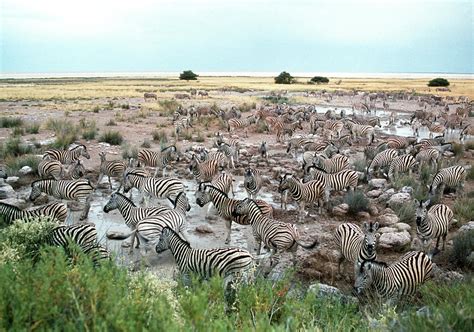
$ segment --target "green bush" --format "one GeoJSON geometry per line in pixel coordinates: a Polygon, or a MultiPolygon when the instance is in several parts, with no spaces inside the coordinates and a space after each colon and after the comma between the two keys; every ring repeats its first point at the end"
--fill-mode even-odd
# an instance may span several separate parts
{"type": "Polygon", "coordinates": [[[23,122],[24,121],[20,118],[12,117],[0,117],[0,128],[11,128],[18,127],[22,126],[23,122]]]}
{"type": "Polygon", "coordinates": [[[244,103],[239,106],[239,110],[243,113],[252,111],[252,110],[256,109],[256,103],[254,102],[249,104],[245,103],[244,103]]]}
{"type": "Polygon", "coordinates": [[[86,140],[91,140],[95,139],[96,135],[97,135],[98,131],[96,127],[89,127],[91,128],[84,129],[82,133],[82,138],[86,140]]]}
{"type": "Polygon", "coordinates": [[[121,133],[118,131],[106,131],[99,139],[100,142],[105,142],[111,145],[121,145],[123,141],[123,137],[121,133]]]}
{"type": "Polygon", "coordinates": [[[92,110],[93,113],[99,113],[100,109],[100,106],[96,105],[92,110]]]}
{"type": "Polygon", "coordinates": [[[462,198],[456,199],[454,203],[453,210],[455,217],[458,221],[465,222],[471,221],[474,220],[474,198],[470,197],[464,197],[462,198]]]}
{"type": "Polygon", "coordinates": [[[5,164],[8,170],[8,174],[12,176],[18,176],[19,174],[19,170],[24,166],[28,166],[32,168],[33,172],[32,174],[33,174],[37,175],[38,165],[41,159],[36,156],[32,155],[23,155],[18,157],[14,157],[10,156],[5,159],[5,164]]]}
{"type": "Polygon", "coordinates": [[[24,128],[20,127],[14,127],[12,131],[12,135],[15,137],[22,136],[24,136],[25,132],[24,128]]]}
{"type": "Polygon", "coordinates": [[[180,80],[188,80],[186,81],[193,80],[197,80],[198,75],[192,72],[194,71],[191,70],[186,70],[182,72],[179,77],[180,80]]]}
{"type": "Polygon", "coordinates": [[[289,103],[289,99],[287,97],[275,96],[265,96],[267,97],[262,97],[262,99],[268,102],[275,104],[280,104],[284,103],[288,104],[289,103]]]}
{"type": "Polygon", "coordinates": [[[114,119],[110,119],[106,124],[106,126],[115,126],[117,125],[114,119]]]}
{"type": "Polygon", "coordinates": [[[172,114],[178,109],[181,104],[179,103],[175,100],[162,100],[158,101],[160,108],[160,109],[163,114],[168,116],[172,114]]]}
{"type": "Polygon", "coordinates": [[[36,122],[32,122],[28,124],[25,129],[26,129],[26,132],[30,134],[39,134],[40,124],[36,122]]]}
{"type": "Polygon", "coordinates": [[[458,160],[463,157],[464,153],[464,145],[456,143],[452,143],[452,151],[454,154],[456,160],[458,160]]]}
{"type": "Polygon", "coordinates": [[[469,180],[474,180],[474,166],[472,166],[467,170],[467,174],[466,179],[469,180]]]}
{"type": "Polygon", "coordinates": [[[167,143],[168,141],[168,139],[166,131],[162,130],[158,131],[159,130],[154,130],[152,133],[152,135],[153,141],[163,143],[167,143]]]}
{"type": "Polygon", "coordinates": [[[367,211],[369,202],[362,191],[358,190],[356,190],[352,192],[348,192],[344,200],[347,205],[348,203],[349,207],[349,213],[353,215],[357,214],[358,212],[367,211]]]}
{"type": "Polygon", "coordinates": [[[54,131],[56,136],[56,140],[52,145],[52,147],[61,149],[65,149],[69,147],[73,142],[77,141],[77,137],[79,129],[71,120],[59,119],[50,118],[46,124],[46,129],[54,131]]]}
{"type": "Polygon", "coordinates": [[[474,261],[470,256],[473,251],[474,253],[474,230],[471,230],[463,232],[456,236],[453,240],[453,246],[450,255],[450,261],[462,268],[466,268],[470,270],[474,270],[474,261]]]}
{"type": "Polygon", "coordinates": [[[296,80],[288,72],[284,71],[274,78],[276,84],[290,84],[294,82],[296,80]]]}
{"type": "Polygon", "coordinates": [[[428,86],[431,87],[446,87],[450,85],[449,81],[443,78],[436,78],[434,79],[433,79],[428,82],[428,86]]]}
{"type": "Polygon", "coordinates": [[[399,218],[400,222],[406,223],[409,224],[413,224],[416,218],[416,208],[414,204],[413,204],[407,203],[409,204],[403,204],[392,207],[395,213],[399,218]]]}
{"type": "Polygon", "coordinates": [[[138,151],[137,147],[134,146],[132,147],[127,144],[123,144],[122,147],[122,157],[123,159],[128,160],[131,158],[135,159],[136,160],[138,156],[138,151]]]}
{"type": "Polygon", "coordinates": [[[327,77],[317,76],[313,76],[315,77],[311,78],[310,82],[318,84],[325,83],[329,83],[329,79],[327,77]]]}
{"type": "Polygon", "coordinates": [[[366,159],[362,158],[363,159],[356,159],[354,162],[354,169],[359,172],[366,172],[367,167],[367,163],[366,159]]]}
{"type": "Polygon", "coordinates": [[[126,110],[130,109],[130,105],[128,104],[122,104],[121,107],[123,109],[128,109],[126,110]]]}
{"type": "Polygon", "coordinates": [[[468,150],[474,150],[474,142],[466,142],[465,145],[465,149],[468,150]]]}
{"type": "Polygon", "coordinates": [[[20,138],[16,137],[11,137],[1,145],[0,156],[3,158],[12,157],[16,157],[30,153],[31,153],[32,149],[31,146],[29,146],[21,142],[20,138]]]}

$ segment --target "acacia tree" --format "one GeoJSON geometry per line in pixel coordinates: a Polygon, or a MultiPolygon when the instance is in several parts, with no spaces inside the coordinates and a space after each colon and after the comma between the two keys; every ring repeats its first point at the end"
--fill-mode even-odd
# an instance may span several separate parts
{"type": "Polygon", "coordinates": [[[284,71],[274,78],[276,84],[289,84],[293,83],[295,79],[288,72],[284,71]]]}
{"type": "Polygon", "coordinates": [[[200,76],[196,74],[191,70],[186,70],[182,72],[179,77],[180,80],[188,80],[186,81],[193,80],[197,80],[197,77],[200,76]]]}
{"type": "Polygon", "coordinates": [[[450,85],[449,81],[447,79],[441,78],[436,78],[429,81],[428,86],[433,87],[437,87],[441,86],[442,87],[446,87],[450,85]]]}

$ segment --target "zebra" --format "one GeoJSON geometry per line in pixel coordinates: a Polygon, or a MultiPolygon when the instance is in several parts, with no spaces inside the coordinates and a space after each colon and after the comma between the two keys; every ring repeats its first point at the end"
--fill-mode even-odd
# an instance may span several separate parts
{"type": "Polygon", "coordinates": [[[76,160],[71,163],[66,170],[62,163],[57,160],[44,159],[39,162],[37,169],[40,178],[45,179],[52,178],[56,180],[74,180],[79,179],[84,176],[85,172],[85,168],[80,160],[76,160]]]}
{"type": "Polygon", "coordinates": [[[179,155],[176,146],[172,145],[161,149],[160,153],[147,149],[141,149],[138,153],[138,162],[140,167],[143,163],[143,166],[156,167],[154,177],[156,177],[158,173],[159,168],[161,168],[163,178],[165,175],[165,170],[168,165],[171,161],[179,162],[179,155]]]}
{"type": "Polygon", "coordinates": [[[230,161],[230,164],[233,169],[235,169],[234,158],[236,162],[237,160],[238,162],[238,155],[239,153],[238,148],[237,150],[235,146],[232,146],[224,142],[220,142],[219,144],[218,142],[218,150],[224,154],[230,161]]]}
{"type": "Polygon", "coordinates": [[[453,219],[454,215],[453,211],[446,205],[442,204],[433,205],[428,211],[427,207],[430,203],[430,199],[424,202],[415,200],[415,203],[417,207],[416,212],[417,236],[422,242],[423,251],[427,253],[429,247],[432,239],[436,238],[437,240],[435,248],[435,252],[439,251],[438,247],[441,238],[443,238],[443,246],[442,250],[444,250],[449,227],[453,219]]]}
{"type": "Polygon", "coordinates": [[[455,187],[460,189],[462,196],[462,193],[466,176],[466,171],[464,167],[460,166],[450,166],[452,167],[445,168],[438,171],[434,177],[429,189],[429,193],[433,196],[438,188],[439,188],[440,193],[443,194],[445,186],[451,187],[455,187]]]}
{"type": "Polygon", "coordinates": [[[368,125],[374,127],[376,126],[381,127],[381,125],[380,118],[377,116],[373,116],[375,117],[361,118],[354,117],[351,119],[349,119],[353,122],[360,125],[368,125]]]}
{"type": "Polygon", "coordinates": [[[233,131],[237,129],[244,128],[244,137],[247,138],[248,136],[247,132],[247,128],[251,125],[256,123],[257,121],[256,117],[253,115],[251,115],[244,119],[242,119],[232,118],[227,121],[227,128],[228,132],[233,131]]]}
{"type": "Polygon", "coordinates": [[[314,143],[314,140],[310,138],[304,137],[297,137],[299,138],[294,138],[290,139],[288,143],[286,153],[290,153],[291,149],[295,151],[295,159],[299,148],[300,149],[304,150],[304,147],[309,144],[314,143]]]}
{"type": "Polygon", "coordinates": [[[261,188],[262,188],[263,180],[259,170],[250,167],[245,169],[244,176],[244,187],[247,193],[248,197],[252,199],[256,199],[256,197],[261,188]]]}
{"type": "Polygon", "coordinates": [[[380,168],[389,166],[391,164],[392,160],[396,158],[398,155],[398,151],[394,149],[388,149],[383,151],[382,151],[377,154],[367,167],[367,179],[370,179],[372,172],[374,172],[376,168],[380,168]]]}
{"type": "Polygon", "coordinates": [[[259,152],[262,158],[268,161],[268,155],[267,146],[267,142],[263,140],[259,148],[259,152]]]}
{"type": "Polygon", "coordinates": [[[350,166],[348,159],[348,157],[340,154],[335,155],[328,159],[324,154],[314,154],[313,165],[322,169],[328,173],[337,173],[344,170],[349,170],[350,166]]]}
{"type": "Polygon", "coordinates": [[[392,160],[389,167],[388,174],[384,174],[392,183],[400,172],[408,172],[410,177],[411,176],[413,169],[417,167],[418,163],[412,155],[408,154],[403,154],[405,155],[398,156],[392,160]]]}
{"type": "Polygon", "coordinates": [[[314,167],[310,173],[305,179],[310,181],[315,180],[323,182],[325,184],[326,190],[333,191],[341,191],[347,189],[348,187],[352,193],[354,191],[358,184],[359,175],[357,171],[351,170],[345,170],[335,173],[326,173],[322,168],[314,167]]]}
{"type": "Polygon", "coordinates": [[[363,231],[358,225],[351,223],[344,223],[338,226],[334,234],[335,241],[340,253],[338,264],[338,273],[341,273],[341,265],[345,259],[354,264],[354,273],[358,263],[359,265],[364,261],[372,261],[376,260],[376,244],[377,240],[376,233],[379,227],[378,222],[374,223],[370,222],[371,223],[363,222],[363,231]]]}
{"type": "Polygon", "coordinates": [[[125,221],[125,223],[132,231],[132,237],[130,249],[130,253],[133,251],[135,239],[139,240],[138,239],[136,233],[136,227],[138,222],[148,217],[155,216],[170,210],[170,208],[162,206],[147,207],[147,208],[136,207],[132,200],[131,200],[124,195],[116,192],[111,195],[109,200],[106,204],[103,209],[106,214],[115,209],[119,210],[125,221]]]}
{"type": "MultiPolygon", "coordinates": [[[[232,193],[232,195],[235,199],[235,193],[233,187],[233,182],[234,180],[232,176],[224,172],[222,172],[222,173],[215,177],[213,179],[209,184],[217,188],[223,192],[227,195],[228,195],[230,190],[232,193]]],[[[206,212],[206,219],[213,205],[214,204],[209,204],[208,208],[206,212]]]]}
{"type": "Polygon", "coordinates": [[[387,148],[394,149],[404,149],[417,142],[417,138],[415,137],[391,137],[393,138],[388,138],[386,142],[385,143],[387,147],[387,148]]]}
{"type": "Polygon", "coordinates": [[[430,163],[433,168],[434,166],[434,170],[438,168],[438,164],[442,156],[441,152],[438,149],[434,148],[429,148],[422,150],[416,154],[415,158],[418,163],[420,164],[420,168],[425,163],[430,163]]]}
{"type": "Polygon", "coordinates": [[[298,129],[303,130],[303,128],[301,120],[296,121],[291,123],[284,123],[280,120],[280,121],[276,122],[274,126],[275,130],[276,130],[277,142],[281,142],[283,137],[287,134],[290,138],[292,136],[294,132],[298,129]]]}
{"type": "Polygon", "coordinates": [[[124,192],[127,193],[134,187],[139,190],[145,203],[145,206],[148,206],[148,199],[152,196],[159,198],[167,197],[168,198],[176,197],[180,193],[184,191],[184,186],[182,182],[175,178],[161,178],[159,179],[151,177],[146,177],[139,173],[133,170],[131,171],[126,171],[124,178],[124,192]]]}
{"type": "Polygon", "coordinates": [[[85,204],[79,220],[83,220],[87,218],[90,207],[91,194],[96,189],[89,180],[84,179],[74,180],[54,180],[48,179],[46,180],[37,180],[31,183],[31,192],[29,198],[32,202],[33,201],[40,196],[42,191],[43,192],[58,199],[74,200],[85,204]]]}
{"type": "Polygon", "coordinates": [[[192,123],[191,117],[190,117],[184,116],[186,117],[181,117],[179,118],[174,121],[175,129],[175,135],[178,140],[181,132],[182,134],[183,130],[187,130],[186,131],[190,128],[193,128],[192,123]]]}
{"type": "Polygon", "coordinates": [[[40,216],[44,216],[49,217],[56,220],[60,223],[64,223],[67,217],[68,212],[67,207],[65,204],[57,202],[50,203],[42,206],[31,209],[21,209],[15,206],[6,203],[0,202],[0,215],[3,216],[3,221],[9,224],[15,220],[22,219],[20,220],[29,221],[40,216]]]}
{"type": "Polygon", "coordinates": [[[118,160],[106,161],[106,152],[100,152],[99,154],[101,161],[99,171],[99,175],[97,185],[101,182],[104,176],[107,175],[108,177],[108,181],[110,189],[112,189],[111,177],[119,177],[120,181],[120,185],[119,189],[121,188],[123,180],[123,176],[127,167],[127,163],[124,161],[118,160]]]}
{"type": "Polygon", "coordinates": [[[148,99],[152,99],[157,100],[157,96],[156,93],[151,93],[148,92],[144,93],[144,100],[146,101],[148,99]]]}
{"type": "Polygon", "coordinates": [[[207,182],[211,181],[214,176],[218,173],[218,168],[219,164],[218,160],[213,159],[204,161],[205,162],[199,162],[196,156],[197,155],[193,155],[189,168],[197,182],[207,182]]]}
{"type": "Polygon", "coordinates": [[[279,185],[278,190],[281,192],[288,189],[292,197],[299,205],[299,221],[302,222],[304,218],[304,214],[305,204],[318,201],[319,205],[319,213],[322,214],[321,203],[322,198],[327,203],[329,199],[329,190],[326,185],[323,181],[315,180],[304,183],[302,183],[295,178],[290,174],[285,174],[282,178],[279,185]]]}
{"type": "Polygon", "coordinates": [[[184,192],[180,192],[174,201],[170,199],[171,202],[173,202],[174,208],[168,211],[165,211],[157,215],[150,216],[143,219],[138,222],[136,228],[136,234],[140,243],[143,244],[144,251],[147,252],[150,246],[158,240],[163,228],[168,227],[181,234],[186,239],[185,230],[186,214],[191,208],[188,198],[184,192]]]}
{"type": "Polygon", "coordinates": [[[331,139],[332,137],[334,132],[337,133],[337,138],[340,138],[341,136],[341,131],[343,130],[344,126],[344,122],[343,122],[339,120],[327,120],[325,124],[324,123],[324,128],[329,130],[331,133],[331,139]]]}
{"type": "MultiPolygon", "coordinates": [[[[231,240],[231,226],[233,221],[241,225],[249,225],[250,222],[246,216],[234,216],[232,213],[234,206],[240,202],[240,200],[229,198],[225,192],[214,186],[201,183],[198,188],[195,194],[196,198],[196,202],[200,207],[204,207],[207,203],[211,202],[216,208],[219,214],[226,222],[227,233],[225,243],[229,244],[231,240]]],[[[262,200],[256,200],[257,205],[259,206],[263,214],[271,218],[273,215],[273,208],[269,204],[262,200]]]]}
{"type": "Polygon", "coordinates": [[[359,136],[366,136],[368,141],[366,145],[371,145],[374,141],[375,138],[374,127],[369,125],[364,125],[358,124],[351,120],[346,120],[346,124],[349,129],[353,139],[355,139],[359,136]]]}
{"type": "Polygon", "coordinates": [[[366,260],[357,265],[354,287],[354,292],[358,295],[363,294],[366,289],[374,289],[376,294],[381,297],[391,301],[401,297],[414,294],[418,286],[424,282],[430,275],[433,267],[431,259],[424,252],[409,252],[403,256],[397,261],[389,265],[382,262],[366,260]]]}
{"type": "Polygon", "coordinates": [[[86,158],[86,159],[90,159],[90,156],[85,145],[79,144],[68,150],[50,149],[46,150],[43,156],[43,159],[48,159],[57,160],[64,164],[70,164],[74,161],[78,160],[82,156],[86,158]]]}
{"type": "Polygon", "coordinates": [[[229,161],[228,159],[224,153],[220,151],[207,151],[207,149],[202,149],[198,154],[200,157],[201,161],[216,160],[218,164],[219,167],[223,169],[228,167],[229,161]]]}
{"type": "Polygon", "coordinates": [[[293,255],[293,261],[296,262],[296,255],[297,247],[300,246],[306,249],[312,249],[319,244],[317,240],[310,244],[303,244],[300,240],[298,231],[295,225],[275,220],[264,215],[258,204],[253,200],[246,198],[234,206],[232,214],[236,216],[248,215],[247,216],[252,227],[252,230],[257,247],[256,252],[260,256],[262,241],[266,247],[270,249],[270,258],[279,251],[291,251],[293,255]]]}

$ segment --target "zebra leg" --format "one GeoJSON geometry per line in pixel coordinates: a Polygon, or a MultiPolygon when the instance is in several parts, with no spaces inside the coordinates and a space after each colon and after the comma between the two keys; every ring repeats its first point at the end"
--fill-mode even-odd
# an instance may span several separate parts
{"type": "Polygon", "coordinates": [[[443,235],[443,247],[442,249],[444,252],[445,248],[446,240],[447,234],[443,235]]]}
{"type": "Polygon", "coordinates": [[[108,180],[110,189],[112,190],[112,185],[110,176],[108,176],[108,180]]]}
{"type": "Polygon", "coordinates": [[[225,244],[229,244],[231,240],[231,230],[232,220],[228,219],[230,220],[226,220],[225,222],[227,230],[227,234],[225,242],[225,244]]]}
{"type": "MultiPolygon", "coordinates": [[[[130,247],[129,253],[131,254],[133,251],[134,246],[135,242],[136,234],[136,230],[133,230],[131,234],[132,237],[130,247]]],[[[138,245],[138,240],[137,243],[138,245]]]]}
{"type": "Polygon", "coordinates": [[[87,198],[85,202],[85,205],[82,213],[80,217],[80,220],[85,220],[87,217],[91,206],[90,202],[92,197],[91,193],[87,198]]]}
{"type": "Polygon", "coordinates": [[[299,208],[299,222],[303,222],[304,220],[305,201],[300,201],[299,208]]]}
{"type": "Polygon", "coordinates": [[[258,248],[254,248],[256,249],[257,256],[260,255],[261,251],[261,246],[262,244],[261,239],[255,239],[257,247],[258,248]]]}
{"type": "Polygon", "coordinates": [[[104,175],[105,174],[101,173],[99,174],[99,178],[98,178],[96,187],[98,187],[100,182],[102,181],[104,175]]]}

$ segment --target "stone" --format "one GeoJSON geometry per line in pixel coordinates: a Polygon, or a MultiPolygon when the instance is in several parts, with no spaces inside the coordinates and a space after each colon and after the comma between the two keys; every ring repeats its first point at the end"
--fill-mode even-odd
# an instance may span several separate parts
{"type": "Polygon", "coordinates": [[[386,187],[387,181],[386,179],[371,179],[368,183],[370,188],[375,188],[377,189],[386,187]]]}
{"type": "Polygon", "coordinates": [[[361,211],[357,213],[357,216],[359,219],[368,220],[370,219],[370,214],[368,212],[364,211],[361,211]]]}
{"type": "Polygon", "coordinates": [[[378,231],[380,234],[387,233],[396,233],[398,231],[397,228],[391,227],[382,227],[378,229],[378,231]]]}
{"type": "Polygon", "coordinates": [[[392,226],[398,229],[398,231],[409,231],[411,230],[411,226],[410,225],[405,223],[400,222],[395,224],[392,226]]]}
{"type": "Polygon", "coordinates": [[[399,222],[399,219],[397,215],[393,213],[385,213],[385,210],[384,213],[377,218],[377,220],[382,227],[395,225],[395,224],[399,222]]]}
{"type": "Polygon", "coordinates": [[[215,232],[207,225],[200,225],[195,228],[195,230],[197,233],[206,234],[210,234],[215,232]]]}
{"type": "Polygon", "coordinates": [[[454,153],[450,151],[444,151],[443,154],[444,157],[448,157],[449,158],[454,156],[454,153]]]}
{"type": "Polygon", "coordinates": [[[24,199],[14,198],[9,198],[5,199],[2,199],[1,202],[4,203],[15,206],[21,209],[25,209],[27,206],[27,204],[25,200],[24,199]]]}
{"type": "Polygon", "coordinates": [[[373,190],[372,190],[366,193],[366,196],[369,198],[377,198],[383,194],[383,191],[380,189],[375,189],[373,190]]]}
{"type": "Polygon", "coordinates": [[[19,181],[19,177],[15,176],[11,176],[9,177],[4,181],[9,184],[16,183],[19,181]]]}
{"type": "Polygon", "coordinates": [[[410,244],[411,240],[410,234],[406,231],[401,231],[403,232],[389,233],[384,233],[380,236],[379,241],[379,245],[381,248],[390,249],[397,251],[402,251],[410,244]]]}
{"type": "Polygon", "coordinates": [[[407,193],[411,194],[413,192],[413,188],[408,186],[405,186],[401,188],[399,192],[402,193],[407,193]]]}
{"type": "Polygon", "coordinates": [[[408,193],[397,193],[393,195],[390,198],[387,203],[391,208],[402,205],[411,201],[411,195],[408,193]]]}
{"type": "Polygon", "coordinates": [[[319,297],[328,298],[332,298],[337,299],[343,302],[344,303],[350,303],[354,304],[358,302],[358,299],[354,297],[345,295],[337,288],[326,284],[318,283],[314,283],[316,284],[311,284],[308,289],[308,292],[311,292],[315,294],[319,297]]]}
{"type": "Polygon", "coordinates": [[[345,203],[339,205],[334,207],[332,211],[333,214],[339,216],[343,216],[347,214],[349,209],[349,205],[345,203]]]}
{"type": "Polygon", "coordinates": [[[11,186],[8,184],[3,184],[0,188],[0,199],[16,198],[16,193],[12,186],[11,186]]]}
{"type": "Polygon", "coordinates": [[[468,232],[474,229],[474,221],[469,221],[469,222],[465,224],[459,228],[458,233],[468,232]]]}
{"type": "Polygon", "coordinates": [[[33,172],[33,169],[29,166],[23,166],[19,171],[20,174],[25,175],[29,174],[33,172]]]}
{"type": "Polygon", "coordinates": [[[370,204],[368,208],[368,212],[369,212],[371,216],[377,216],[379,213],[379,211],[376,205],[372,204],[370,204]]]}
{"type": "Polygon", "coordinates": [[[119,230],[111,230],[107,231],[106,235],[108,239],[121,240],[128,238],[131,234],[131,232],[127,232],[119,230]]]}
{"type": "Polygon", "coordinates": [[[249,153],[247,149],[243,149],[243,148],[239,150],[239,154],[242,156],[247,156],[249,153]]]}

